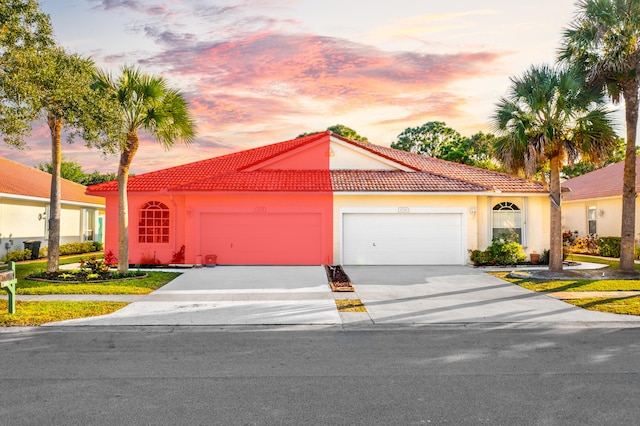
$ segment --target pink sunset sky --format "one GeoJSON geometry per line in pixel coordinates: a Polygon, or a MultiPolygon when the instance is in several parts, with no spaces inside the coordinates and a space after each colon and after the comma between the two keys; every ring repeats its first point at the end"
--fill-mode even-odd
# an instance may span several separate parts
{"type": "MultiPolygon", "coordinates": [[[[464,135],[490,130],[489,118],[497,101],[507,90],[510,76],[519,75],[532,64],[553,63],[563,30],[574,16],[574,0],[464,1],[403,0],[378,2],[369,0],[216,0],[40,0],[42,9],[50,14],[57,40],[69,51],[91,57],[99,67],[117,74],[123,64],[136,64],[145,72],[163,76],[188,98],[198,129],[197,141],[189,147],[177,145],[168,153],[147,136],[133,162],[132,173],[141,173],[294,138],[301,133],[321,130],[338,123],[351,127],[374,143],[388,146],[405,128],[417,126],[429,121],[444,121],[464,135]]],[[[0,144],[1,155],[31,166],[50,160],[48,129],[36,128],[28,142],[30,149],[23,153],[0,144]]],[[[80,162],[86,171],[116,172],[117,157],[103,157],[78,142],[63,147],[65,157],[80,162]]]]}

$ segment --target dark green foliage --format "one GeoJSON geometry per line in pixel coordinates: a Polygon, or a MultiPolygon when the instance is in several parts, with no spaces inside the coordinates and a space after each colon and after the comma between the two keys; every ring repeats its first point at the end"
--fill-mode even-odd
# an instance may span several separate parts
{"type": "MultiPolygon", "coordinates": [[[[71,160],[63,160],[61,163],[61,177],[68,180],[87,186],[115,180],[117,179],[117,175],[113,173],[102,174],[97,171],[88,174],[83,171],[81,165],[75,161],[71,160]]],[[[36,167],[40,170],[52,174],[52,166],[50,162],[45,163],[41,163],[36,167]]]]}
{"type": "Polygon", "coordinates": [[[24,250],[15,250],[11,251],[6,254],[1,258],[2,262],[14,261],[14,262],[26,260],[31,259],[32,253],[28,248],[24,250]]]}
{"type": "Polygon", "coordinates": [[[600,237],[597,241],[598,248],[600,256],[618,258],[620,257],[621,243],[621,237],[600,237]]]}
{"type": "Polygon", "coordinates": [[[475,250],[471,251],[470,258],[471,262],[476,266],[493,265],[511,265],[523,263],[527,257],[523,252],[523,247],[517,241],[517,235],[502,234],[493,239],[491,244],[485,251],[475,250]]]}
{"type": "MultiPolygon", "coordinates": [[[[369,142],[368,138],[360,135],[353,129],[341,124],[335,124],[337,125],[330,126],[326,129],[337,135],[353,140],[358,141],[365,142],[369,142]]],[[[298,135],[297,137],[301,137],[316,134],[322,132],[309,132],[303,133],[298,135]]]]}

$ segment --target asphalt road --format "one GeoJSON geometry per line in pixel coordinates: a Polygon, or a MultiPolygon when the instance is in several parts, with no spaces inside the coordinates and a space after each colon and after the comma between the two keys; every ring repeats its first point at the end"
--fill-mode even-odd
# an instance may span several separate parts
{"type": "Polygon", "coordinates": [[[576,425],[637,424],[640,416],[640,328],[564,328],[550,329],[429,326],[347,330],[310,327],[299,329],[219,329],[211,327],[87,328],[5,329],[0,332],[0,399],[0,425],[153,425],[179,424],[198,425],[419,425],[423,424],[476,425],[576,425]]]}

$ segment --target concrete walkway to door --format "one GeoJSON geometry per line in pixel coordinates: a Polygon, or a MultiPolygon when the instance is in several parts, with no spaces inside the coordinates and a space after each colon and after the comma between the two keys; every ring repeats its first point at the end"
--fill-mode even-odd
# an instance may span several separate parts
{"type": "Polygon", "coordinates": [[[622,323],[640,326],[640,316],[620,315],[589,311],[566,303],[541,293],[533,292],[485,273],[481,270],[466,266],[344,266],[345,270],[350,277],[373,322],[377,324],[458,324],[462,323],[477,324],[547,324],[556,326],[565,324],[622,323]]]}

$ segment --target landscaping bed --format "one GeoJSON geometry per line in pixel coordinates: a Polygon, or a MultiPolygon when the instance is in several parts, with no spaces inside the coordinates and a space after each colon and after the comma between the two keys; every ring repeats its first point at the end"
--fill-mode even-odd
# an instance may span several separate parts
{"type": "Polygon", "coordinates": [[[149,275],[141,271],[131,271],[124,274],[113,271],[100,272],[84,271],[58,271],[56,272],[43,272],[29,275],[24,278],[29,280],[45,282],[83,283],[90,282],[103,282],[123,280],[145,278],[149,275]]]}
{"type": "Polygon", "coordinates": [[[347,292],[351,292],[355,291],[350,279],[346,273],[343,269],[341,265],[325,265],[325,269],[329,283],[332,289],[332,291],[337,292],[343,291],[347,292]]]}

